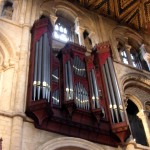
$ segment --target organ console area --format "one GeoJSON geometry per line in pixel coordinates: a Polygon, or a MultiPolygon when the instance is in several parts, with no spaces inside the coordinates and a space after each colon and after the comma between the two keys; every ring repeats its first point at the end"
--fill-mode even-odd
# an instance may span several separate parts
{"type": "Polygon", "coordinates": [[[34,120],[36,128],[80,138],[103,144],[114,146],[114,147],[125,142],[125,140],[129,137],[130,133],[123,104],[120,93],[114,68],[111,56],[111,50],[108,42],[99,44],[94,47],[91,56],[85,56],[86,48],[82,46],[72,43],[67,43],[59,52],[57,56],[54,56],[52,49],[52,38],[53,28],[48,18],[44,18],[35,22],[31,31],[32,36],[30,62],[29,75],[26,114],[34,120]]]}

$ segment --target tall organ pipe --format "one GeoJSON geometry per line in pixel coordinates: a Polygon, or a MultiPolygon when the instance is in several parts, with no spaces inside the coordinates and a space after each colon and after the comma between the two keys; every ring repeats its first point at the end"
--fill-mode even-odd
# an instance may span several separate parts
{"type": "Polygon", "coordinates": [[[46,90],[47,82],[46,83],[47,79],[46,78],[47,64],[46,62],[47,58],[46,59],[47,53],[46,55],[47,51],[47,44],[46,39],[47,41],[47,35],[48,34],[44,33],[43,42],[43,49],[42,53],[43,51],[42,58],[42,98],[45,99],[46,97],[45,98],[46,94],[46,90]]]}
{"type": "Polygon", "coordinates": [[[92,79],[93,83],[94,91],[95,95],[96,107],[96,108],[100,108],[99,101],[98,89],[97,86],[96,79],[94,71],[94,70],[93,68],[91,74],[92,72],[92,77],[93,81],[92,79]]]}
{"type": "Polygon", "coordinates": [[[109,56],[108,60],[108,64],[110,71],[111,76],[114,89],[115,95],[117,100],[118,108],[119,106],[119,111],[121,118],[122,121],[124,121],[124,116],[122,103],[120,94],[119,89],[117,82],[117,81],[113,67],[111,58],[109,56]]]}
{"type": "Polygon", "coordinates": [[[70,98],[73,99],[73,88],[72,75],[71,64],[69,60],[68,63],[68,69],[69,83],[69,88],[70,94],[70,98]]]}
{"type": "Polygon", "coordinates": [[[106,74],[105,69],[103,64],[102,69],[104,77],[104,79],[106,87],[108,97],[110,109],[112,118],[112,121],[115,122],[113,110],[112,105],[110,94],[110,92],[108,86],[108,82],[106,76],[106,74]]]}
{"type": "Polygon", "coordinates": [[[37,98],[39,101],[40,97],[40,95],[41,91],[40,93],[41,89],[41,76],[42,62],[42,48],[43,36],[41,36],[39,43],[39,48],[38,46],[39,50],[38,61],[38,65],[37,78],[38,82],[37,80],[37,91],[38,97],[37,98]]]}
{"type": "Polygon", "coordinates": [[[107,61],[104,65],[106,70],[106,74],[108,81],[109,89],[112,100],[113,104],[113,109],[114,109],[117,122],[119,122],[119,118],[118,114],[117,107],[115,99],[114,92],[111,81],[110,72],[109,71],[107,61]]]}
{"type": "Polygon", "coordinates": [[[48,38],[47,33],[45,33],[46,35],[46,93],[47,97],[46,98],[48,101],[49,103],[50,97],[50,48],[48,38]]]}
{"type": "Polygon", "coordinates": [[[92,75],[90,71],[90,84],[92,97],[93,108],[95,109],[95,96],[93,88],[92,77],[92,75]]]}
{"type": "Polygon", "coordinates": [[[37,84],[37,73],[38,59],[38,52],[39,54],[38,50],[39,52],[38,45],[39,47],[39,43],[37,40],[36,44],[35,55],[34,69],[34,76],[33,89],[33,100],[37,99],[36,98],[36,89],[37,87],[36,88],[37,84]]]}
{"type": "Polygon", "coordinates": [[[66,80],[65,79],[66,83],[66,100],[69,100],[69,90],[68,77],[67,67],[68,69],[67,64],[66,62],[65,66],[65,70],[66,80]]]}

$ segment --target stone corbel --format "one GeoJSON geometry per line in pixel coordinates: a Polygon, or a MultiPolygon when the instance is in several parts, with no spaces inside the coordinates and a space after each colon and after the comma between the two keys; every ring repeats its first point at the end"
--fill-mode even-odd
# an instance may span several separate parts
{"type": "Polygon", "coordinates": [[[9,62],[8,61],[4,61],[3,66],[4,68],[8,68],[9,66],[9,62]]]}
{"type": "Polygon", "coordinates": [[[58,17],[50,14],[50,19],[53,26],[54,29],[54,27],[56,22],[58,18],[58,17]]]}
{"type": "Polygon", "coordinates": [[[88,36],[92,41],[92,45],[93,47],[98,43],[97,40],[95,32],[90,32],[89,36],[88,36]]]}

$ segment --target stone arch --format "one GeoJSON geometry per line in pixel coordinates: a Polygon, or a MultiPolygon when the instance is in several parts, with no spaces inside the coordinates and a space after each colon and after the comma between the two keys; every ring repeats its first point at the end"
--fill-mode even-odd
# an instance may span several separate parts
{"type": "Polygon", "coordinates": [[[54,15],[59,12],[65,13],[66,14],[70,14],[68,15],[72,18],[72,22],[73,20],[74,22],[77,17],[86,18],[86,21],[87,19],[89,23],[90,21],[90,29],[88,25],[87,27],[87,23],[84,23],[83,19],[82,22],[82,27],[86,28],[90,34],[90,31],[96,32],[93,30],[95,29],[94,26],[92,19],[89,16],[89,15],[82,11],[83,10],[79,8],[74,5],[70,2],[66,1],[61,1],[55,2],[48,0],[47,1],[43,0],[39,0],[39,6],[41,6],[40,10],[42,11],[42,9],[47,10],[50,14],[54,14],[54,15]],[[52,11],[45,8],[45,4],[51,4],[52,7],[53,5],[53,9],[52,11]]]}
{"type": "Polygon", "coordinates": [[[8,36],[5,36],[4,32],[1,28],[0,30],[0,51],[1,55],[3,58],[3,65],[5,68],[9,66],[10,65],[14,65],[14,60],[16,59],[15,56],[15,50],[18,48],[15,48],[15,47],[11,41],[6,37],[8,36]]]}
{"type": "Polygon", "coordinates": [[[125,93],[127,97],[127,99],[129,99],[137,106],[139,111],[143,109],[143,105],[139,99],[134,95],[131,95],[133,94],[126,92],[128,93],[125,93]]]}
{"type": "Polygon", "coordinates": [[[81,149],[90,150],[103,150],[105,149],[101,148],[95,144],[91,142],[81,139],[72,137],[60,137],[62,138],[57,138],[49,141],[45,143],[38,148],[38,150],[47,150],[51,149],[52,150],[56,150],[60,148],[67,147],[72,147],[81,149]]]}
{"type": "Polygon", "coordinates": [[[110,36],[110,40],[112,44],[112,48],[114,53],[113,52],[113,56],[116,57],[114,58],[120,61],[119,55],[117,49],[117,44],[119,43],[117,43],[119,40],[125,43],[125,40],[128,40],[130,44],[135,45],[133,46],[137,49],[138,47],[139,49],[142,44],[143,42],[144,44],[144,40],[141,35],[138,34],[138,33],[131,29],[127,27],[123,26],[115,26],[112,30],[110,36]]]}
{"type": "Polygon", "coordinates": [[[127,87],[135,85],[143,87],[146,91],[147,88],[149,91],[150,87],[149,89],[150,85],[150,79],[146,76],[142,74],[135,73],[132,73],[124,75],[121,79],[121,83],[122,87],[121,85],[123,91],[125,91],[125,90],[127,87]]]}
{"type": "MultiPolygon", "coordinates": [[[[145,101],[149,101],[150,93],[149,94],[150,88],[150,80],[147,76],[140,74],[135,73],[131,73],[122,77],[121,81],[123,93],[125,94],[126,100],[130,99],[137,107],[139,112],[138,111],[137,115],[141,120],[144,127],[145,132],[147,140],[147,141],[150,145],[150,132],[148,127],[147,114],[143,111],[145,108],[144,103],[145,105],[145,101]]],[[[126,101],[125,101],[126,103],[128,102],[126,101]]]]}

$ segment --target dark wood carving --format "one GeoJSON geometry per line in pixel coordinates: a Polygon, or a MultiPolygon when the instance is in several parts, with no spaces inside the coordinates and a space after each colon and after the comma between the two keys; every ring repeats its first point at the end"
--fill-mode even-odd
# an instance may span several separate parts
{"type": "Polygon", "coordinates": [[[107,94],[102,71],[102,66],[105,62],[108,56],[110,56],[110,48],[108,43],[104,43],[96,46],[91,56],[85,57],[86,48],[73,43],[67,43],[65,47],[61,49],[57,57],[50,53],[50,58],[51,62],[50,69],[50,73],[49,77],[51,82],[50,83],[51,90],[50,101],[48,101],[45,99],[33,100],[32,95],[33,78],[34,70],[35,49],[35,45],[36,41],[40,38],[43,33],[47,32],[49,39],[49,44],[51,48],[52,26],[48,19],[44,19],[36,22],[35,23],[32,30],[32,36],[31,51],[29,77],[28,89],[27,102],[27,107],[26,111],[27,115],[33,119],[35,123],[35,127],[37,128],[70,136],[81,138],[95,142],[112,146],[118,146],[118,144],[124,142],[125,138],[129,135],[128,128],[126,121],[115,123],[112,122],[109,106],[107,94]],[[94,92],[95,96],[92,96],[94,92]]]}

